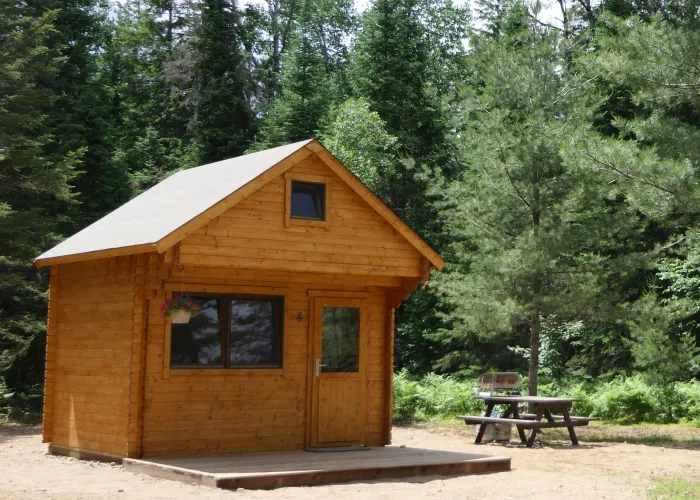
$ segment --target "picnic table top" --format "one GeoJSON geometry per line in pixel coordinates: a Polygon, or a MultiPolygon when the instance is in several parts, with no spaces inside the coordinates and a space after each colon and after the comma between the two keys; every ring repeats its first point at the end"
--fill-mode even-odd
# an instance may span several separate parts
{"type": "Polygon", "coordinates": [[[518,395],[508,396],[499,396],[477,395],[477,399],[481,399],[486,402],[507,404],[516,402],[517,403],[534,403],[543,405],[552,404],[571,404],[577,400],[576,398],[547,397],[541,396],[522,396],[518,395]]]}

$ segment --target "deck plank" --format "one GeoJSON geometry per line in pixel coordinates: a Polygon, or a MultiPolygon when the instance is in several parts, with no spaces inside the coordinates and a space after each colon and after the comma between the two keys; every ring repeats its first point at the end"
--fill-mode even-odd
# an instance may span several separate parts
{"type": "Polygon", "coordinates": [[[252,452],[180,457],[158,457],[143,459],[124,459],[123,464],[127,470],[148,474],[156,477],[223,488],[268,489],[287,486],[313,485],[425,475],[457,475],[510,470],[510,458],[428,449],[390,446],[363,451],[313,453],[300,450],[271,452],[252,452]]]}

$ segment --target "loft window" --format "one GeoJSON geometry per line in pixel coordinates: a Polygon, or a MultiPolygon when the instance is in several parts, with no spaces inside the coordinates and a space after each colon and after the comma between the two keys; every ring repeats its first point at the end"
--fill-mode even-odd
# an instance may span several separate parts
{"type": "Polygon", "coordinates": [[[171,368],[278,368],[282,366],[283,322],[284,298],[277,296],[215,294],[203,294],[190,297],[201,306],[201,313],[192,317],[188,324],[171,324],[171,368]]]}
{"type": "Polygon", "coordinates": [[[322,183],[316,183],[296,181],[291,181],[291,218],[298,219],[324,221],[326,218],[325,210],[326,186],[322,183]]]}

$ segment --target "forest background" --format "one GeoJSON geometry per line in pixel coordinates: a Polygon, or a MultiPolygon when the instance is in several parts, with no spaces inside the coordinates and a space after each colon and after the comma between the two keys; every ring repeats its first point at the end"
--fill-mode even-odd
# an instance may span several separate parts
{"type": "Polygon", "coordinates": [[[479,0],[468,6],[445,0],[372,0],[360,13],[351,0],[268,0],[244,5],[231,0],[0,0],[0,412],[23,418],[38,412],[42,393],[48,272],[34,268],[32,258],[176,171],[315,136],[444,257],[448,265],[405,302],[396,314],[396,350],[398,405],[417,405],[417,387],[436,380],[459,383],[487,370],[530,372],[529,391],[537,391],[538,376],[555,393],[604,386],[624,391],[634,399],[670,394],[687,404],[669,420],[700,419],[700,43],[700,3],[696,0],[555,0],[550,6],[519,0],[479,0]]]}

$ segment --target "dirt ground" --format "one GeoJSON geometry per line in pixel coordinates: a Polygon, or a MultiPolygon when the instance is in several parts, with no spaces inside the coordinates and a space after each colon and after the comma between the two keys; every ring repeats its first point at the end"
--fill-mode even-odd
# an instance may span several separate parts
{"type": "Polygon", "coordinates": [[[158,479],[125,471],[121,466],[48,455],[40,437],[40,427],[0,424],[0,500],[100,500],[123,499],[135,500],[234,499],[296,499],[300,500],[349,499],[396,499],[407,500],[428,498],[496,500],[519,499],[630,499],[647,498],[647,492],[656,479],[679,476],[691,481],[700,481],[700,450],[619,443],[584,443],[576,449],[564,442],[543,442],[531,450],[517,445],[473,445],[471,433],[450,431],[438,433],[414,427],[394,428],[394,444],[400,445],[512,457],[513,471],[460,477],[420,477],[403,480],[388,480],[302,488],[283,488],[271,491],[227,491],[158,479]]]}

